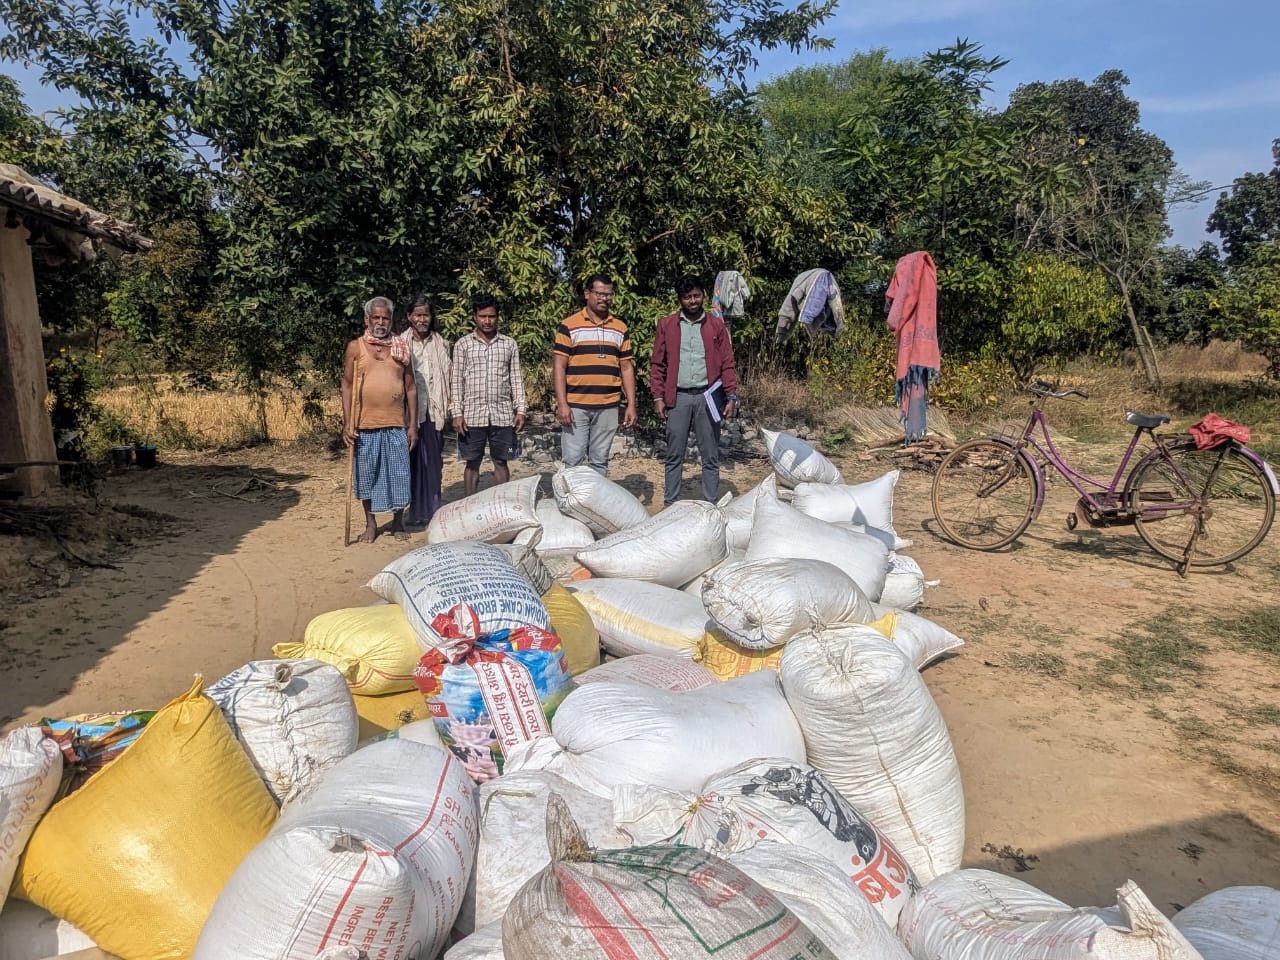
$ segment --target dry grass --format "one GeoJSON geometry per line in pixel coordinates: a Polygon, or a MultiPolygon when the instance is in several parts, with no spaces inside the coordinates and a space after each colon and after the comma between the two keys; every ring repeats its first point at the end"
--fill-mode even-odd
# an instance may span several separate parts
{"type": "Polygon", "coordinates": [[[267,394],[262,402],[248,393],[236,391],[177,390],[161,387],[150,389],[133,386],[121,386],[102,391],[94,396],[98,406],[134,437],[166,446],[208,449],[229,449],[266,441],[293,442],[308,438],[323,430],[337,431],[340,422],[340,399],[336,391],[310,404],[302,392],[281,390],[267,394]]]}

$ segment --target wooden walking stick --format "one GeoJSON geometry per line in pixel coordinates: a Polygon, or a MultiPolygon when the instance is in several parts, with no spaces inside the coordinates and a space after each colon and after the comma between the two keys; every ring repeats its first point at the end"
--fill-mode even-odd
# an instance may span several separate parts
{"type": "MultiPolygon", "coordinates": [[[[354,475],[355,463],[354,456],[355,444],[348,445],[346,497],[344,536],[344,548],[350,546],[352,502],[354,494],[354,475]]],[[[351,427],[358,432],[358,428],[361,404],[363,377],[363,370],[359,370],[352,392],[350,421],[351,427]]]]}

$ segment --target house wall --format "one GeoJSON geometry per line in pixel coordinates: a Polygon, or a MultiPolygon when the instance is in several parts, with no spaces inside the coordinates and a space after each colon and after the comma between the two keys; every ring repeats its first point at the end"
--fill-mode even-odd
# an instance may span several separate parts
{"type": "MultiPolygon", "coordinates": [[[[0,226],[0,463],[57,460],[50,418],[45,406],[48,391],[31,252],[26,228],[0,226]]],[[[58,483],[58,467],[23,467],[14,473],[0,476],[0,489],[16,491],[27,496],[35,496],[58,483]]]]}

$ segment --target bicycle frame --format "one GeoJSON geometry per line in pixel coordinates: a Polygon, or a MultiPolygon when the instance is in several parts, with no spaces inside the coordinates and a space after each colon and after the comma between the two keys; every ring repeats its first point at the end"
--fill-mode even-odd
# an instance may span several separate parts
{"type": "MultiPolygon", "coordinates": [[[[1097,479],[1074,468],[1054,446],[1047,419],[1042,410],[1043,397],[1033,409],[1020,438],[1014,446],[1017,451],[1027,457],[1032,466],[1037,488],[1032,517],[1037,517],[1042,509],[1046,491],[1044,464],[1051,465],[1098,514],[1127,512],[1130,505],[1123,501],[1121,485],[1128,473],[1128,469],[1142,433],[1150,435],[1160,455],[1168,456],[1166,447],[1150,428],[1137,427],[1113,476],[1109,482],[1097,479]],[[1029,446],[1039,456],[1030,456],[1026,452],[1029,446]],[[1043,442],[1035,436],[1037,426],[1043,442]]],[[[1178,509],[1177,505],[1171,505],[1168,509],[1178,509]]]]}

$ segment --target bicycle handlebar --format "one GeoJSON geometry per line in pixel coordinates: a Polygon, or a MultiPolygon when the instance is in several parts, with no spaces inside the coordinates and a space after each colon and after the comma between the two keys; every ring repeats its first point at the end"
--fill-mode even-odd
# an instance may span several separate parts
{"type": "Polygon", "coordinates": [[[1044,396],[1060,399],[1075,395],[1088,400],[1088,394],[1078,389],[1073,388],[1063,391],[1056,391],[1056,385],[1037,379],[1028,384],[1027,390],[1035,395],[1044,396]]]}

